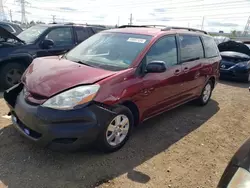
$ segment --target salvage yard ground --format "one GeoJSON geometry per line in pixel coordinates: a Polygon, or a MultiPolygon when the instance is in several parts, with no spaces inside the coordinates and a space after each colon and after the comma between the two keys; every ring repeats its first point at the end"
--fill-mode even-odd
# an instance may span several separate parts
{"type": "MultiPolygon", "coordinates": [[[[6,119],[0,118],[0,188],[4,187],[15,188],[38,188],[42,187],[47,188],[62,188],[67,187],[74,188],[103,187],[116,188],[145,187],[149,188],[153,187],[162,188],[169,187],[192,188],[211,188],[216,186],[229,160],[238,148],[250,135],[250,94],[248,90],[248,84],[232,83],[222,81],[215,89],[212,99],[206,107],[198,107],[191,104],[187,104],[169,112],[163,114],[146,122],[136,130],[130,140],[123,149],[115,153],[109,154],[104,154],[94,151],[71,153],[58,153],[45,149],[38,148],[28,141],[20,136],[11,125],[10,121],[6,119]]],[[[7,108],[0,94],[0,116],[7,114],[7,108]]]]}

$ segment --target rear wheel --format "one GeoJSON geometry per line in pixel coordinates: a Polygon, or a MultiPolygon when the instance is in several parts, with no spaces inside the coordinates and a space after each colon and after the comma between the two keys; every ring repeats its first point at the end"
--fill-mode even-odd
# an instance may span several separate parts
{"type": "Polygon", "coordinates": [[[2,67],[1,66],[0,75],[0,84],[2,88],[7,89],[13,86],[19,82],[23,73],[25,69],[21,64],[13,62],[9,63],[8,63],[2,67]]]}
{"type": "Polygon", "coordinates": [[[97,143],[98,148],[103,151],[106,152],[113,152],[119,150],[127,141],[132,131],[133,126],[134,122],[133,116],[131,112],[127,107],[123,106],[120,106],[113,111],[117,113],[108,121],[108,122],[104,127],[99,136],[97,143]]]}
{"type": "Polygon", "coordinates": [[[198,104],[202,106],[206,105],[209,101],[211,97],[213,88],[213,85],[211,81],[209,80],[205,86],[204,87],[200,96],[197,100],[198,104]]]}

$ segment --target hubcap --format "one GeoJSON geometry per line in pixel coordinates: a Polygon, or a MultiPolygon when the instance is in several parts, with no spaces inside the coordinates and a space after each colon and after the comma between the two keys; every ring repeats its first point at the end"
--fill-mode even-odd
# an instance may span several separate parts
{"type": "Polygon", "coordinates": [[[122,142],[126,137],[128,133],[129,129],[129,120],[127,116],[123,115],[118,115],[113,119],[109,125],[107,130],[106,133],[106,139],[108,143],[112,146],[116,146],[122,142]]]}
{"type": "Polygon", "coordinates": [[[207,84],[203,92],[203,101],[206,102],[207,102],[211,94],[211,85],[209,84],[207,84]]]}
{"type": "Polygon", "coordinates": [[[19,83],[20,80],[22,75],[22,71],[18,69],[13,69],[9,71],[6,75],[6,81],[7,81],[9,85],[14,85],[18,83],[19,83]]]}

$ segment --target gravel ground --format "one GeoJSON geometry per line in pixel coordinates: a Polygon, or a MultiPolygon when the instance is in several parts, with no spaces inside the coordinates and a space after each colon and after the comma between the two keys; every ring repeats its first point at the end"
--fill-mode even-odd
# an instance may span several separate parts
{"type": "MultiPolygon", "coordinates": [[[[0,118],[0,188],[4,187],[15,188],[38,188],[42,187],[47,188],[82,187],[80,188],[97,187],[121,188],[152,187],[162,188],[169,187],[192,188],[211,188],[216,186],[228,162],[234,153],[243,142],[248,138],[250,131],[249,127],[250,117],[250,104],[248,88],[248,84],[221,82],[215,89],[212,99],[206,107],[198,107],[191,104],[187,104],[169,112],[163,114],[146,122],[141,126],[136,129],[130,140],[124,148],[116,153],[108,154],[103,154],[96,151],[91,151],[72,153],[59,153],[37,147],[19,135],[8,120],[0,118]]],[[[0,100],[0,116],[7,114],[7,108],[2,98],[0,100]]]]}

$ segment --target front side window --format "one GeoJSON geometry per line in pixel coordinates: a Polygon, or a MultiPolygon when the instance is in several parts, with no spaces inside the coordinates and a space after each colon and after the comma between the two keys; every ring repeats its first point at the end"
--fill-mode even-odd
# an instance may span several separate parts
{"type": "Polygon", "coordinates": [[[21,32],[17,37],[21,39],[21,40],[26,42],[27,44],[32,43],[34,43],[41,35],[48,27],[49,26],[37,25],[35,26],[33,26],[21,32]]]}
{"type": "Polygon", "coordinates": [[[72,45],[73,43],[73,39],[72,35],[71,28],[61,27],[63,28],[56,28],[51,31],[46,35],[45,39],[48,39],[53,40],[54,44],[54,46],[61,46],[72,45]]]}
{"type": "Polygon", "coordinates": [[[207,58],[214,57],[218,56],[219,55],[219,51],[214,39],[211,37],[204,37],[206,36],[202,37],[204,42],[205,55],[207,58]]]}
{"type": "Polygon", "coordinates": [[[64,57],[72,61],[87,64],[87,65],[115,71],[122,70],[128,68],[132,64],[134,60],[139,54],[146,46],[149,42],[153,36],[135,34],[117,33],[110,33],[106,32],[104,33],[99,33],[92,36],[70,51],[70,52],[64,57]]]}
{"type": "Polygon", "coordinates": [[[177,51],[176,40],[175,36],[169,36],[158,40],[151,48],[147,54],[146,57],[146,62],[149,63],[153,61],[163,61],[165,62],[167,66],[172,66],[177,64],[177,51]]]}
{"type": "Polygon", "coordinates": [[[204,57],[204,53],[202,44],[199,36],[185,35],[180,35],[179,38],[180,42],[181,54],[181,62],[184,62],[196,60],[204,57]]]}

